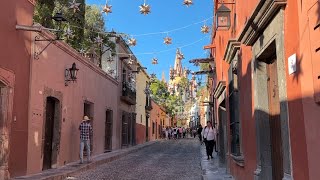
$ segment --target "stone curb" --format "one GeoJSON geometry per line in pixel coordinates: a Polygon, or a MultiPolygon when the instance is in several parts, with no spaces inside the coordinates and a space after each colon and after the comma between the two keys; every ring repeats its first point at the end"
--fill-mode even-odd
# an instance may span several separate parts
{"type": "Polygon", "coordinates": [[[73,162],[64,166],[54,169],[47,170],[40,173],[27,176],[23,176],[14,178],[11,180],[64,180],[69,178],[67,177],[71,177],[82,172],[95,168],[103,164],[111,162],[127,155],[138,151],[144,148],[154,144],[160,141],[152,141],[143,144],[124,149],[122,149],[108,153],[98,155],[93,157],[91,162],[87,164],[79,164],[79,161],[73,162]]]}

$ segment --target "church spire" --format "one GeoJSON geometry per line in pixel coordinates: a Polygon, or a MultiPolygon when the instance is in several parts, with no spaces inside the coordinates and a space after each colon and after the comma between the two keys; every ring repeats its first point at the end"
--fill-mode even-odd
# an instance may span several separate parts
{"type": "Polygon", "coordinates": [[[182,53],[181,53],[179,48],[177,48],[175,61],[174,70],[176,76],[180,77],[182,74],[183,76],[182,72],[183,74],[182,69],[182,65],[181,60],[185,58],[184,57],[182,53]]]}
{"type": "Polygon", "coordinates": [[[166,83],[165,74],[164,70],[162,73],[162,82],[166,83]]]}

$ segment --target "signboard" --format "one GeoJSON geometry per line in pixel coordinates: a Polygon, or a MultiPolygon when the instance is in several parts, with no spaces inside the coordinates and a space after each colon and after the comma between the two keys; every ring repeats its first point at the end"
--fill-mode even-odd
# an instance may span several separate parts
{"type": "Polygon", "coordinates": [[[292,73],[296,72],[296,54],[291,55],[288,59],[288,69],[289,75],[294,74],[292,73]]]}

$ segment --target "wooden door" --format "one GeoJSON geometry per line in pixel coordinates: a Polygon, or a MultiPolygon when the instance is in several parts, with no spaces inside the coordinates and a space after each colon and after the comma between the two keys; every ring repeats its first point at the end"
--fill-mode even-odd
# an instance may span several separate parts
{"type": "Polygon", "coordinates": [[[128,119],[127,119],[128,117],[126,112],[123,112],[122,115],[122,146],[127,146],[128,144],[128,119]]]}
{"type": "Polygon", "coordinates": [[[146,142],[150,141],[149,140],[149,117],[150,116],[146,115],[146,142]]]}
{"type": "Polygon", "coordinates": [[[6,138],[3,136],[7,134],[8,129],[6,129],[7,123],[8,104],[8,95],[7,90],[9,90],[5,87],[2,87],[1,81],[0,83],[0,150],[0,167],[7,166],[8,164],[8,142],[7,138],[6,138]]]}
{"type": "Polygon", "coordinates": [[[109,110],[107,110],[106,113],[105,130],[105,152],[109,152],[112,151],[112,136],[113,120],[112,116],[113,118],[113,111],[109,110]]]}
{"type": "Polygon", "coordinates": [[[43,164],[43,170],[50,169],[52,164],[52,157],[53,147],[52,149],[53,143],[54,120],[55,110],[55,99],[51,97],[49,97],[47,98],[46,107],[46,118],[44,124],[45,122],[45,133],[44,139],[43,164]]]}
{"type": "Polygon", "coordinates": [[[272,166],[272,170],[273,180],[282,180],[283,174],[283,168],[282,145],[281,127],[280,114],[280,110],[279,93],[277,73],[277,66],[275,58],[272,58],[272,60],[267,66],[268,83],[267,84],[268,90],[269,112],[270,135],[271,143],[271,152],[272,166]]]}
{"type": "Polygon", "coordinates": [[[226,120],[226,109],[224,107],[220,106],[218,111],[219,121],[218,139],[218,143],[219,159],[222,165],[226,163],[226,155],[227,145],[227,141],[226,120]]]}

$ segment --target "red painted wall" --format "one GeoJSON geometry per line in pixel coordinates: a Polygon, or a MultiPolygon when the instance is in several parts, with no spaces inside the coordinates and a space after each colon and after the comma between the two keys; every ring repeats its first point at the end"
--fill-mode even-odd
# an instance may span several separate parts
{"type": "MultiPolygon", "coordinates": [[[[94,64],[87,59],[82,57],[77,52],[67,45],[58,41],[56,44],[51,44],[37,60],[31,59],[32,65],[30,101],[29,124],[26,126],[29,127],[28,141],[28,174],[36,173],[42,170],[42,161],[41,151],[42,143],[43,125],[45,114],[45,106],[44,101],[45,97],[45,90],[50,88],[53,91],[59,92],[63,95],[60,100],[62,107],[62,117],[60,148],[58,156],[58,167],[67,163],[79,160],[79,132],[78,127],[82,120],[84,113],[84,101],[92,102],[93,146],[93,155],[104,153],[105,137],[105,129],[106,113],[107,109],[113,110],[113,126],[112,149],[120,149],[120,136],[115,133],[120,123],[118,115],[118,100],[119,94],[118,87],[118,83],[94,64]],[[75,62],[79,70],[77,74],[77,82],[65,86],[64,77],[65,69],[70,68],[73,62],[75,62]],[[44,115],[39,117],[35,116],[34,113],[44,115]]],[[[44,46],[45,44],[36,43],[36,46],[44,46]]]]}
{"type": "Polygon", "coordinates": [[[12,0],[8,1],[0,1],[0,21],[2,25],[0,27],[0,40],[1,38],[0,47],[1,51],[0,56],[0,68],[4,68],[14,73],[15,77],[13,107],[13,112],[11,122],[11,133],[9,141],[10,150],[9,159],[9,170],[12,177],[25,174],[26,173],[27,157],[27,147],[28,123],[27,119],[28,115],[29,82],[30,53],[31,49],[30,42],[30,32],[17,31],[15,28],[17,24],[22,25],[31,25],[32,23],[33,10],[34,6],[28,0],[12,0]]]}
{"type": "Polygon", "coordinates": [[[142,144],[146,142],[146,127],[144,125],[136,123],[136,144],[142,144]]]}

